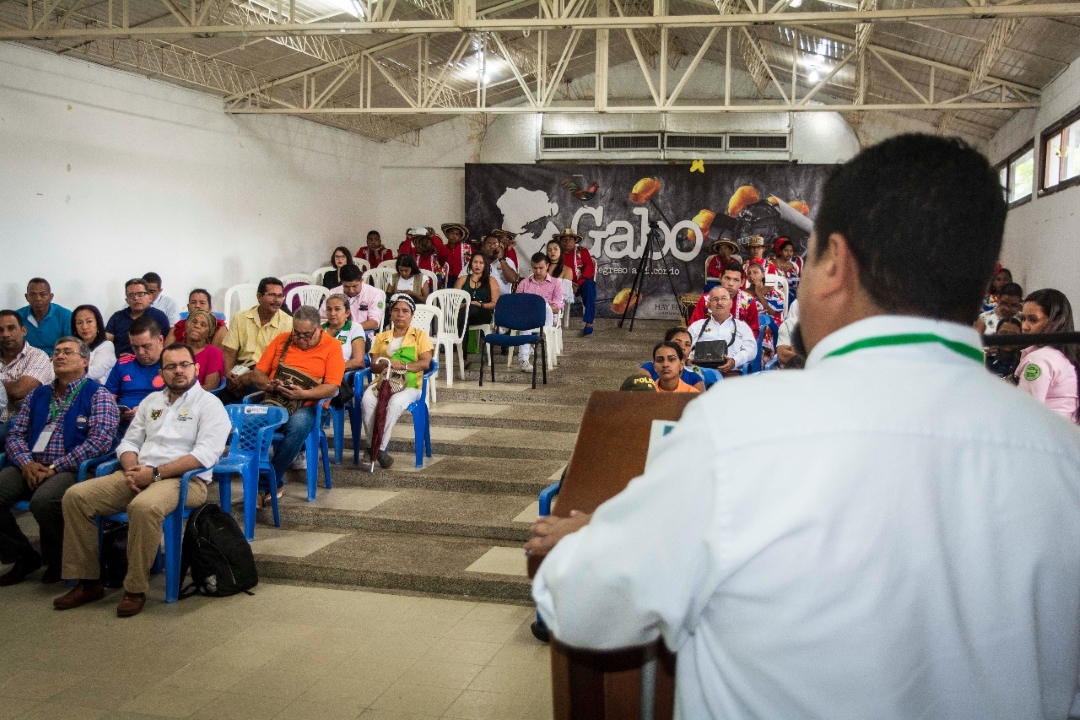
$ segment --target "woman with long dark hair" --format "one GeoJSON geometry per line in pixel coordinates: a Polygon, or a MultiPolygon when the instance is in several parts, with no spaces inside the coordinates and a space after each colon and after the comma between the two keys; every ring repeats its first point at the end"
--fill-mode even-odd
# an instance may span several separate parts
{"type": "MultiPolygon", "coordinates": [[[[1049,346],[1029,346],[1022,351],[1019,364],[1015,372],[1019,388],[1030,394],[1053,410],[1075,423],[1080,424],[1080,384],[1080,348],[1074,343],[1057,348],[1049,346]]],[[[1072,332],[1074,328],[1071,306],[1065,295],[1056,289],[1042,289],[1029,294],[1024,302],[1022,314],[1022,333],[1028,334],[1072,332]]]]}
{"type": "Polygon", "coordinates": [[[103,384],[108,377],[117,360],[113,343],[106,338],[104,320],[97,306],[86,304],[78,306],[72,313],[71,322],[71,334],[81,339],[91,349],[87,375],[96,381],[103,384]]]}
{"type": "Polygon", "coordinates": [[[337,246],[332,253],[330,264],[333,269],[325,274],[322,279],[322,285],[328,289],[332,289],[341,286],[340,275],[340,269],[347,265],[355,265],[353,257],[349,249],[343,246],[337,246]]]}

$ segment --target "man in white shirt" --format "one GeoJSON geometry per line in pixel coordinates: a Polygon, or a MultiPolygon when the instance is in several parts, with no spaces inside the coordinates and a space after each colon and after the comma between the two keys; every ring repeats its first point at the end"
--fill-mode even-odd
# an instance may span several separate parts
{"type": "Polygon", "coordinates": [[[906,134],[868,149],[836,170],[824,188],[800,292],[800,332],[809,354],[805,371],[779,372],[723,384],[689,404],[676,428],[656,447],[643,475],[595,511],[588,525],[559,541],[540,567],[532,590],[539,610],[555,638],[572,646],[601,649],[638,645],[660,638],[677,653],[676,718],[1065,718],[1074,706],[1080,660],[1080,433],[1069,423],[984,371],[979,337],[971,327],[1000,248],[1006,209],[996,174],[984,158],[957,139],[906,134]],[[744,427],[772,427],[776,408],[760,398],[781,398],[788,424],[782,431],[783,465],[762,473],[762,459],[776,453],[776,433],[731,433],[732,408],[744,427]]]}
{"type": "Polygon", "coordinates": [[[713,341],[722,340],[728,343],[727,359],[715,368],[722,373],[729,374],[739,372],[743,366],[754,360],[757,354],[757,344],[753,331],[747,323],[732,316],[732,299],[730,291],[721,285],[709,291],[707,303],[707,317],[691,324],[688,329],[694,347],[701,341],[713,341]]]}
{"type": "Polygon", "coordinates": [[[171,325],[175,325],[180,319],[180,312],[178,304],[173,298],[162,294],[162,280],[159,274],[155,272],[148,272],[142,277],[146,282],[146,287],[152,298],[151,307],[158,309],[166,315],[171,325]]]}
{"type": "Polygon", "coordinates": [[[23,401],[39,386],[53,382],[53,369],[49,356],[43,351],[32,346],[26,341],[27,331],[21,317],[14,310],[0,310],[0,378],[7,401],[0,405],[0,451],[2,449],[10,428],[11,420],[20,409],[23,401]]]}
{"type": "MultiPolygon", "coordinates": [[[[124,594],[116,610],[119,617],[138,615],[144,605],[150,570],[162,538],[162,519],[178,506],[181,478],[189,470],[213,467],[225,448],[231,431],[229,416],[218,399],[202,389],[197,378],[198,368],[191,350],[185,345],[173,344],[161,354],[161,375],[167,387],[150,395],[139,405],[133,421],[116,451],[122,469],[110,475],[76,484],[63,497],[64,533],[62,577],[79,581],[69,592],[53,601],[55,609],[71,609],[102,598],[96,516],[124,512],[129,516],[127,549],[128,569],[124,582],[124,594]]],[[[187,507],[203,505],[213,475],[209,469],[187,484],[187,507]]]]}

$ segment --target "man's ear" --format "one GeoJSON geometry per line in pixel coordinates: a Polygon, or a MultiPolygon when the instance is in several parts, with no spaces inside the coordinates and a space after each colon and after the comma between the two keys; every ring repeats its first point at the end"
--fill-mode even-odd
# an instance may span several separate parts
{"type": "Polygon", "coordinates": [[[839,233],[834,232],[829,235],[815,260],[816,288],[822,297],[834,296],[838,293],[852,293],[858,289],[858,264],[845,237],[839,233]]]}

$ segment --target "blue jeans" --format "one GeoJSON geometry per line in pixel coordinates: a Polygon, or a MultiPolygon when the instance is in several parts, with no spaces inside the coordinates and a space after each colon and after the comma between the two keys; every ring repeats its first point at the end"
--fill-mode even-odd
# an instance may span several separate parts
{"type": "Polygon", "coordinates": [[[583,322],[586,324],[592,324],[594,319],[596,300],[596,287],[594,281],[590,279],[586,279],[581,284],[577,292],[581,297],[583,304],[583,322]]]}
{"type": "Polygon", "coordinates": [[[302,406],[291,416],[286,424],[282,427],[284,438],[280,444],[275,450],[271,465],[276,475],[278,488],[284,484],[285,472],[304,446],[306,440],[311,432],[315,422],[316,406],[302,406]]]}

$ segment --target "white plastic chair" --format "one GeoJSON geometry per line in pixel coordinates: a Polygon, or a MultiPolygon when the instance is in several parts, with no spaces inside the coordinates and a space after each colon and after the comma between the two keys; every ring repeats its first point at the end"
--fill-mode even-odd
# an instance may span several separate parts
{"type": "MultiPolygon", "coordinates": [[[[706,257],[704,267],[707,274],[708,269],[713,258],[718,257],[718,254],[711,254],[706,257]]],[[[720,280],[717,278],[709,278],[706,273],[705,282],[717,282],[720,280]]]]}
{"type": "Polygon", "coordinates": [[[441,320],[438,334],[432,338],[434,345],[443,349],[445,354],[446,384],[451,387],[453,383],[453,350],[457,347],[459,368],[464,381],[465,376],[463,344],[468,325],[467,320],[459,333],[458,328],[458,317],[463,306],[467,308],[471,297],[466,291],[457,289],[434,290],[428,297],[426,303],[438,309],[441,315],[441,320]]]}
{"type": "Polygon", "coordinates": [[[307,273],[291,273],[280,277],[285,287],[297,283],[316,284],[314,276],[307,273]]]}
{"type": "Polygon", "coordinates": [[[781,320],[786,319],[788,312],[788,308],[789,288],[787,279],[781,275],[773,274],[766,274],[764,280],[766,287],[776,288],[781,294],[783,301],[783,308],[781,314],[781,320]]]}
{"type": "MultiPolygon", "coordinates": [[[[438,309],[434,307],[430,307],[425,304],[418,304],[414,311],[410,326],[426,332],[433,339],[438,335],[441,324],[441,317],[438,309]],[[435,330],[432,335],[432,323],[435,322],[435,330]]],[[[432,381],[429,385],[429,404],[437,403],[436,392],[436,384],[432,381]]],[[[437,347],[433,359],[437,361],[437,347]]]]}
{"type": "Polygon", "coordinates": [[[283,303],[284,307],[292,311],[301,306],[309,306],[318,309],[322,306],[323,301],[330,295],[330,290],[324,287],[320,284],[311,284],[295,287],[288,291],[283,303]],[[294,307],[293,303],[295,299],[299,299],[299,303],[294,307]]]}
{"type": "Polygon", "coordinates": [[[385,292],[385,288],[389,285],[395,272],[394,267],[386,268],[380,267],[366,271],[363,275],[363,282],[372,284],[381,291],[385,292]]]}
{"type": "Polygon", "coordinates": [[[224,312],[230,320],[235,313],[251,307],[257,303],[257,296],[258,284],[247,283],[235,285],[229,288],[226,292],[224,302],[224,312]]]}
{"type": "Polygon", "coordinates": [[[314,281],[312,284],[321,285],[326,274],[335,270],[335,268],[331,266],[324,266],[315,270],[312,274],[314,281]]]}
{"type": "Polygon", "coordinates": [[[378,268],[392,268],[396,269],[396,265],[397,259],[389,259],[391,260],[382,261],[378,266],[378,268]]]}
{"type": "Polygon", "coordinates": [[[419,269],[421,274],[430,285],[431,291],[439,290],[439,277],[435,272],[423,269],[419,269]]]}
{"type": "Polygon", "coordinates": [[[362,273],[367,271],[371,269],[369,263],[366,259],[360,258],[354,258],[354,263],[360,268],[362,273]]]}
{"type": "Polygon", "coordinates": [[[570,310],[576,298],[572,281],[568,279],[559,279],[563,286],[563,293],[564,305],[562,314],[563,316],[563,327],[569,328],[570,320],[570,310]]]}

